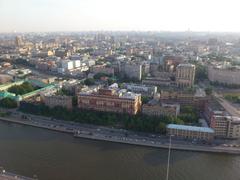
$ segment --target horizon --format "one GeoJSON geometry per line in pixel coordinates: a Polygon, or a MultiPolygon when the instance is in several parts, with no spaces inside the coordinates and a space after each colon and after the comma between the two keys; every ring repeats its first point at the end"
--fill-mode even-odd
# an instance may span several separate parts
{"type": "Polygon", "coordinates": [[[184,0],[180,2],[176,0],[165,1],[153,0],[140,0],[142,1],[132,0],[129,1],[125,0],[119,1],[103,0],[99,1],[95,0],[40,0],[25,0],[21,1],[13,0],[0,0],[0,16],[1,28],[0,33],[7,33],[16,32],[20,33],[29,32],[68,32],[113,31],[160,32],[158,31],[177,32],[207,32],[240,33],[240,26],[236,22],[239,2],[235,0],[224,0],[220,2],[208,2],[207,0],[199,1],[184,0]]]}

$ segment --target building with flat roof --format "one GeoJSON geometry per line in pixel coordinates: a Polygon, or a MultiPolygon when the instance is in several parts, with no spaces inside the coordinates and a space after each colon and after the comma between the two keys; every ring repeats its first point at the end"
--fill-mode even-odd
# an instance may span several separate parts
{"type": "Polygon", "coordinates": [[[193,87],[194,83],[195,75],[195,65],[189,64],[179,64],[176,69],[176,82],[178,87],[183,87],[181,88],[188,87],[193,87]]]}
{"type": "Polygon", "coordinates": [[[210,127],[214,129],[216,138],[217,137],[224,138],[240,138],[240,118],[235,116],[232,116],[227,112],[225,110],[218,102],[213,101],[211,102],[206,104],[204,114],[207,120],[210,127]]]}
{"type": "Polygon", "coordinates": [[[179,91],[173,90],[175,91],[162,90],[161,93],[160,97],[160,101],[163,103],[167,103],[169,104],[173,103],[177,103],[181,105],[182,106],[193,106],[199,110],[203,112],[205,107],[205,104],[208,102],[209,98],[209,97],[205,95],[205,93],[200,94],[198,93],[189,93],[181,91],[179,91]]]}
{"type": "Polygon", "coordinates": [[[45,105],[51,108],[58,106],[64,107],[68,109],[72,109],[72,96],[68,96],[56,95],[46,95],[42,96],[42,99],[45,105]]]}
{"type": "Polygon", "coordinates": [[[180,105],[178,104],[164,104],[166,103],[161,104],[157,101],[154,99],[152,100],[146,104],[143,104],[142,107],[142,113],[147,115],[156,116],[173,116],[175,117],[179,115],[180,111],[180,105]]]}
{"type": "Polygon", "coordinates": [[[124,88],[125,88],[130,91],[135,93],[139,93],[144,96],[148,96],[153,97],[157,92],[157,86],[149,86],[141,84],[123,83],[125,84],[123,84],[124,88]]]}
{"type": "Polygon", "coordinates": [[[216,82],[224,84],[233,85],[240,85],[240,68],[238,67],[233,67],[229,68],[214,66],[208,66],[208,79],[212,82],[216,82]]]}
{"type": "Polygon", "coordinates": [[[125,91],[127,90],[122,89],[120,90],[116,88],[107,88],[103,89],[100,89],[96,92],[80,92],[78,96],[78,107],[82,109],[89,109],[98,111],[115,112],[120,113],[137,114],[141,109],[142,102],[141,101],[141,96],[142,95],[134,93],[125,91]]]}
{"type": "Polygon", "coordinates": [[[168,124],[167,127],[167,132],[170,136],[171,135],[178,137],[193,139],[208,140],[212,140],[214,137],[214,130],[211,128],[202,127],[190,126],[184,125],[168,124]]]}
{"type": "Polygon", "coordinates": [[[141,64],[133,63],[123,63],[121,68],[122,74],[123,74],[129,78],[133,78],[137,80],[141,80],[142,78],[142,66],[141,64]]]}

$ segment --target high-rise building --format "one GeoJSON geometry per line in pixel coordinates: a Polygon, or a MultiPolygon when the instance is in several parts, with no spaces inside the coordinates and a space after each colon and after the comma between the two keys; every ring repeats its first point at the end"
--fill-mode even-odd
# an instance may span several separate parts
{"type": "Polygon", "coordinates": [[[179,64],[176,69],[176,82],[178,87],[192,87],[194,85],[195,73],[195,65],[189,64],[179,64]]]}
{"type": "Polygon", "coordinates": [[[19,47],[23,44],[23,41],[21,36],[16,36],[15,43],[16,46],[19,47]]]}

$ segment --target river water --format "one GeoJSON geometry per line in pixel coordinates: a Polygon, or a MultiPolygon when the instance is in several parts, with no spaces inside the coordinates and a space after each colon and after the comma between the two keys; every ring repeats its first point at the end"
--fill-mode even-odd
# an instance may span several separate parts
{"type": "MultiPolygon", "coordinates": [[[[82,139],[77,139],[70,135],[32,127],[2,122],[0,122],[0,165],[9,171],[19,174],[32,177],[35,173],[40,180],[165,180],[167,159],[167,150],[143,147],[82,139]]],[[[205,153],[201,153],[182,151],[172,151],[169,180],[240,180],[240,156],[205,153]]]]}

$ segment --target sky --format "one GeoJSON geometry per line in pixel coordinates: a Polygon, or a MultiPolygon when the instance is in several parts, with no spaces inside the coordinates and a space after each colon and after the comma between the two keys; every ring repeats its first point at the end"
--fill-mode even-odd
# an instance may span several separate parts
{"type": "Polygon", "coordinates": [[[239,14],[240,0],[0,0],[0,32],[26,32],[59,31],[118,31],[184,31],[188,30],[192,31],[229,32],[240,32],[239,14]]]}

